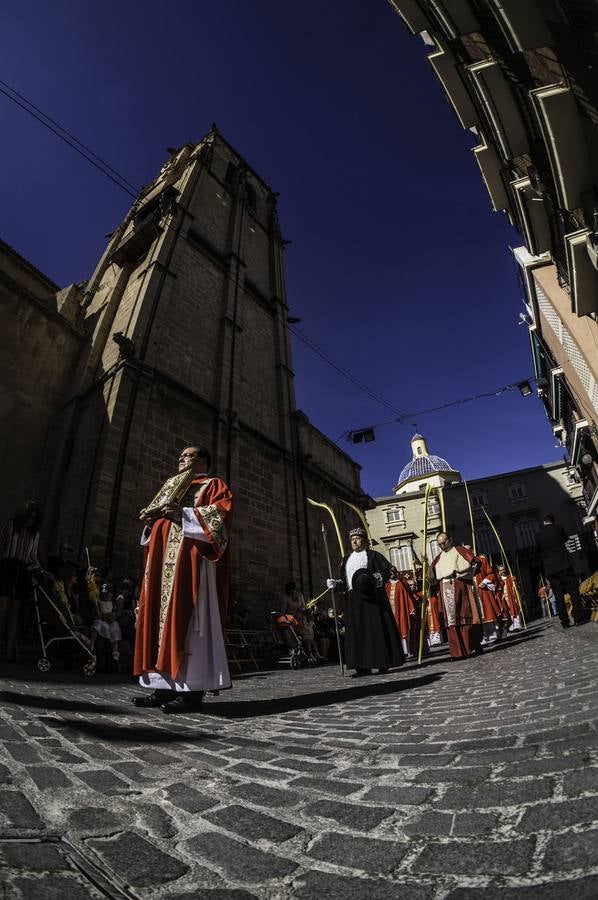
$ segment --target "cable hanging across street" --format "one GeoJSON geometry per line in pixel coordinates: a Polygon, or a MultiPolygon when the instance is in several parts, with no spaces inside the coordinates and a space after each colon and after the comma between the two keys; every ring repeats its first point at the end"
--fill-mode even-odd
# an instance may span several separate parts
{"type": "MultiPolygon", "coordinates": [[[[360,428],[346,430],[336,438],[336,443],[346,437],[352,443],[371,442],[375,440],[375,429],[393,424],[403,424],[420,416],[437,412],[458,405],[503,394],[518,388],[524,397],[532,393],[530,383],[538,380],[532,378],[502,386],[497,389],[463,398],[459,398],[440,405],[413,412],[407,412],[400,410],[386,400],[337,361],[332,358],[314,341],[291,324],[287,323],[288,330],[307,346],[325,362],[367,396],[393,413],[394,418],[360,428]]],[[[59,123],[5,81],[0,78],[0,93],[30,115],[81,156],[91,165],[103,174],[135,200],[138,196],[140,190],[113,167],[59,123]]]]}
{"type": "Polygon", "coordinates": [[[130,196],[136,200],[140,190],[117,171],[104,160],[61,125],[6,82],[0,79],[0,93],[6,97],[30,115],[81,156],[130,196]]]}
{"type": "Polygon", "coordinates": [[[360,443],[364,438],[355,440],[355,436],[364,435],[366,443],[375,439],[373,435],[375,429],[392,424],[403,424],[411,419],[415,419],[423,415],[440,411],[458,405],[482,399],[498,396],[518,388],[524,397],[532,393],[529,383],[536,380],[531,377],[520,381],[511,383],[490,391],[453,400],[437,406],[398,416],[392,419],[372,424],[363,428],[346,430],[336,438],[337,442],[345,437],[354,443],[360,443]]]}

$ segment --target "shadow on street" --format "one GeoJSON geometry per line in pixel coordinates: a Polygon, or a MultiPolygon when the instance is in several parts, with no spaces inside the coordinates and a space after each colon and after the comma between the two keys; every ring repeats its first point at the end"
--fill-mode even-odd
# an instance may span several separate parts
{"type": "Polygon", "coordinates": [[[0,691],[0,702],[7,704],[16,704],[20,706],[48,710],[82,713],[88,712],[97,714],[116,715],[122,715],[123,711],[119,706],[96,703],[92,701],[74,700],[44,696],[39,696],[34,694],[9,691],[0,691]]]}
{"type": "MultiPolygon", "coordinates": [[[[226,702],[210,701],[205,705],[205,715],[227,719],[244,719],[310,709],[357,700],[393,695],[414,688],[434,683],[441,678],[444,672],[437,672],[390,682],[357,685],[345,688],[278,698],[226,702]]],[[[147,725],[127,724],[114,724],[108,721],[98,721],[75,718],[43,719],[44,725],[60,730],[64,729],[104,741],[126,741],[130,743],[167,743],[183,740],[187,742],[200,741],[213,738],[213,734],[189,731],[179,728],[156,727],[149,722],[164,722],[163,714],[158,710],[148,710],[146,714],[149,720],[147,725]]],[[[1,697],[4,702],[49,709],[53,707],[52,699],[13,692],[3,692],[1,697]]],[[[91,703],[78,704],[74,700],[72,706],[66,705],[73,712],[81,710],[76,707],[85,707],[83,711],[101,714],[118,712],[121,716],[124,710],[91,703]]],[[[186,724],[191,716],[200,718],[204,712],[169,720],[173,727],[177,721],[182,725],[186,724]]],[[[60,701],[60,705],[53,708],[64,709],[67,701],[60,701]]]]}

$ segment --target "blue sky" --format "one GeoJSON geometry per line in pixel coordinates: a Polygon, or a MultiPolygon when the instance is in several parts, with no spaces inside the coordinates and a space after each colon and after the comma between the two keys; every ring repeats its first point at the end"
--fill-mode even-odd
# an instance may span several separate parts
{"type": "MultiPolygon", "coordinates": [[[[303,4],[273,0],[184,0],[175,5],[143,0],[120,2],[4,0],[0,41],[2,78],[63,125],[136,185],[149,182],[165,158],[165,148],[200,138],[215,120],[225,136],[280,195],[279,212],[284,236],[293,242],[286,251],[287,300],[303,331],[395,408],[410,413],[521,380],[533,374],[526,328],[517,326],[521,300],[509,247],[523,243],[504,216],[493,212],[471,150],[476,138],[461,129],[425,59],[424,43],[410,35],[385,0],[308,0],[303,4]]],[[[12,103],[0,95],[0,127],[4,136],[0,174],[0,236],[60,285],[88,278],[105,245],[105,237],[126,213],[131,199],[12,103]]],[[[363,467],[363,487],[374,496],[389,494],[410,454],[409,438],[416,427],[427,436],[430,446],[469,479],[555,460],[560,456],[539,401],[512,392],[378,429],[375,443],[343,446],[363,467]]],[[[293,340],[297,404],[333,440],[346,430],[386,421],[393,415],[338,375],[299,341],[293,340]]]]}

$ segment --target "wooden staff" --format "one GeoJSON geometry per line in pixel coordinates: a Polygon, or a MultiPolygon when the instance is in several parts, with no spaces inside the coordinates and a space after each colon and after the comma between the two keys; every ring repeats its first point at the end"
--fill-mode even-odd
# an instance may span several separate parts
{"type": "MultiPolygon", "coordinates": [[[[338,619],[335,600],[335,592],[334,588],[329,588],[331,599],[334,618],[338,652],[339,658],[339,664],[343,678],[345,675],[345,671],[342,653],[340,634],[338,624],[338,619]]],[[[329,575],[330,580],[334,580],[332,574],[332,570],[327,538],[326,526],[322,523],[321,528],[324,543],[329,575]]]]}
{"type": "Polygon", "coordinates": [[[428,502],[431,487],[429,483],[426,485],[424,505],[424,527],[423,542],[424,550],[422,566],[422,590],[424,597],[422,604],[420,634],[418,660],[418,665],[421,664],[425,625],[427,614],[427,608],[429,600],[430,587],[426,585],[427,563],[427,533],[428,511],[428,502]]]}
{"type": "Polygon", "coordinates": [[[525,630],[527,630],[527,626],[522,604],[516,580],[514,576],[507,556],[504,547],[497,530],[484,507],[482,507],[485,516],[493,531],[499,545],[502,555],[506,562],[507,567],[513,581],[513,585],[515,592],[523,624],[525,630]]]}

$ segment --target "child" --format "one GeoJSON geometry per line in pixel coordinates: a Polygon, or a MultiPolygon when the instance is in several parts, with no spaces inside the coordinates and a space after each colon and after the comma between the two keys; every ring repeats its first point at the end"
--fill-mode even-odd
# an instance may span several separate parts
{"type": "Polygon", "coordinates": [[[102,584],[99,597],[96,601],[96,617],[92,623],[90,636],[91,640],[91,650],[94,651],[95,643],[98,635],[110,641],[112,645],[112,658],[116,661],[120,659],[119,648],[119,643],[122,636],[120,627],[114,616],[113,590],[110,584],[102,584]]]}
{"type": "Polygon", "coordinates": [[[315,636],[315,630],[312,612],[304,612],[300,619],[303,631],[302,636],[303,645],[306,653],[312,661],[319,661],[323,659],[318,650],[318,645],[315,636]]]}

